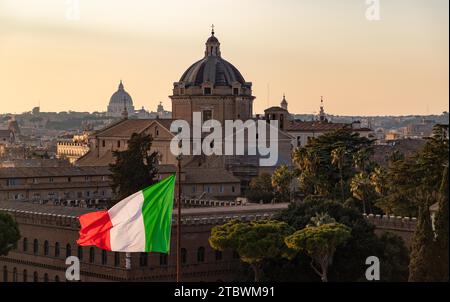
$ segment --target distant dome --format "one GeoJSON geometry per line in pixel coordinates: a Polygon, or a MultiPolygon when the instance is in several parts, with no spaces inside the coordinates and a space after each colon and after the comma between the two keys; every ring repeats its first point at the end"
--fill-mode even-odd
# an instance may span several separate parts
{"type": "Polygon", "coordinates": [[[109,104],[111,105],[113,104],[118,105],[119,103],[122,107],[123,109],[124,103],[127,107],[131,106],[129,107],[133,106],[133,102],[131,97],[124,89],[124,87],[122,82],[121,80],[117,91],[111,96],[109,104]]]}
{"type": "Polygon", "coordinates": [[[184,73],[179,81],[184,83],[185,87],[194,86],[199,86],[205,82],[209,82],[216,86],[232,86],[232,84],[237,82],[244,86],[246,82],[244,78],[237,68],[221,57],[220,46],[219,40],[214,35],[214,31],[208,39],[206,43],[205,57],[191,65],[184,73]]]}
{"type": "Polygon", "coordinates": [[[125,108],[129,116],[134,115],[134,109],[133,102],[131,97],[125,90],[121,80],[117,91],[111,96],[107,111],[108,116],[115,117],[121,117],[123,112],[125,108]]]}

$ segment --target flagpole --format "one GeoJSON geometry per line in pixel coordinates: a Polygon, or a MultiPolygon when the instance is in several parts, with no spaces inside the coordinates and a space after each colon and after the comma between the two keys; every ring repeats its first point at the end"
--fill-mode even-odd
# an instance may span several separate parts
{"type": "Polygon", "coordinates": [[[178,164],[178,192],[177,213],[177,254],[176,275],[176,282],[180,282],[181,280],[181,164],[182,154],[180,153],[181,154],[177,156],[178,164]]]}

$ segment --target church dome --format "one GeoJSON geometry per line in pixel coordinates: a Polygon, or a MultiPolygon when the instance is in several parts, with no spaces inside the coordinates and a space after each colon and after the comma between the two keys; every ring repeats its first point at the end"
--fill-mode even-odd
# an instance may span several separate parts
{"type": "Polygon", "coordinates": [[[133,102],[131,97],[125,90],[121,80],[117,91],[111,96],[109,104],[107,108],[107,115],[111,117],[122,117],[125,110],[126,109],[128,117],[134,115],[134,109],[133,102]]]}
{"type": "Polygon", "coordinates": [[[111,96],[109,105],[120,105],[122,109],[124,106],[128,108],[133,106],[133,102],[131,96],[124,90],[124,86],[121,80],[117,91],[111,96]]]}
{"type": "Polygon", "coordinates": [[[184,83],[185,87],[194,86],[201,86],[203,83],[208,82],[215,86],[231,86],[236,83],[240,83],[244,87],[246,83],[242,75],[236,67],[221,57],[220,46],[220,42],[214,35],[214,30],[206,43],[205,57],[192,65],[185,71],[180,80],[180,82],[184,83]]]}

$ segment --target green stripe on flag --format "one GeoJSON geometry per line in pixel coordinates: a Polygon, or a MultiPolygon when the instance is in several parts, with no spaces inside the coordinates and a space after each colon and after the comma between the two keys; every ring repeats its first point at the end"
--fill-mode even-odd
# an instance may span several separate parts
{"type": "Polygon", "coordinates": [[[143,190],[144,202],[142,208],[142,212],[144,223],[146,239],[145,246],[145,252],[153,252],[168,253],[170,249],[170,241],[172,217],[175,182],[175,175],[171,175],[158,183],[143,190]]]}

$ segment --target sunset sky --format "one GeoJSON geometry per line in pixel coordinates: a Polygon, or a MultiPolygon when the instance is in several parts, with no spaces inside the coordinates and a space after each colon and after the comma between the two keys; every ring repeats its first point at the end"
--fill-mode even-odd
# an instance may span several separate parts
{"type": "Polygon", "coordinates": [[[366,19],[367,0],[99,0],[0,0],[0,86],[1,90],[0,113],[29,111],[40,103],[42,111],[104,111],[121,78],[136,107],[154,110],[161,100],[169,111],[172,85],[193,62],[203,57],[204,44],[210,33],[210,27],[213,22],[221,45],[222,56],[238,68],[246,80],[253,82],[255,101],[255,112],[261,112],[268,106],[278,105],[284,92],[289,103],[289,111],[296,113],[311,113],[319,110],[320,96],[324,95],[326,111],[331,114],[348,115],[392,115],[440,113],[448,108],[449,95],[448,26],[449,0],[380,0],[380,21],[370,21],[366,19]],[[80,3],[80,19],[70,17],[72,3],[80,3]]]}

